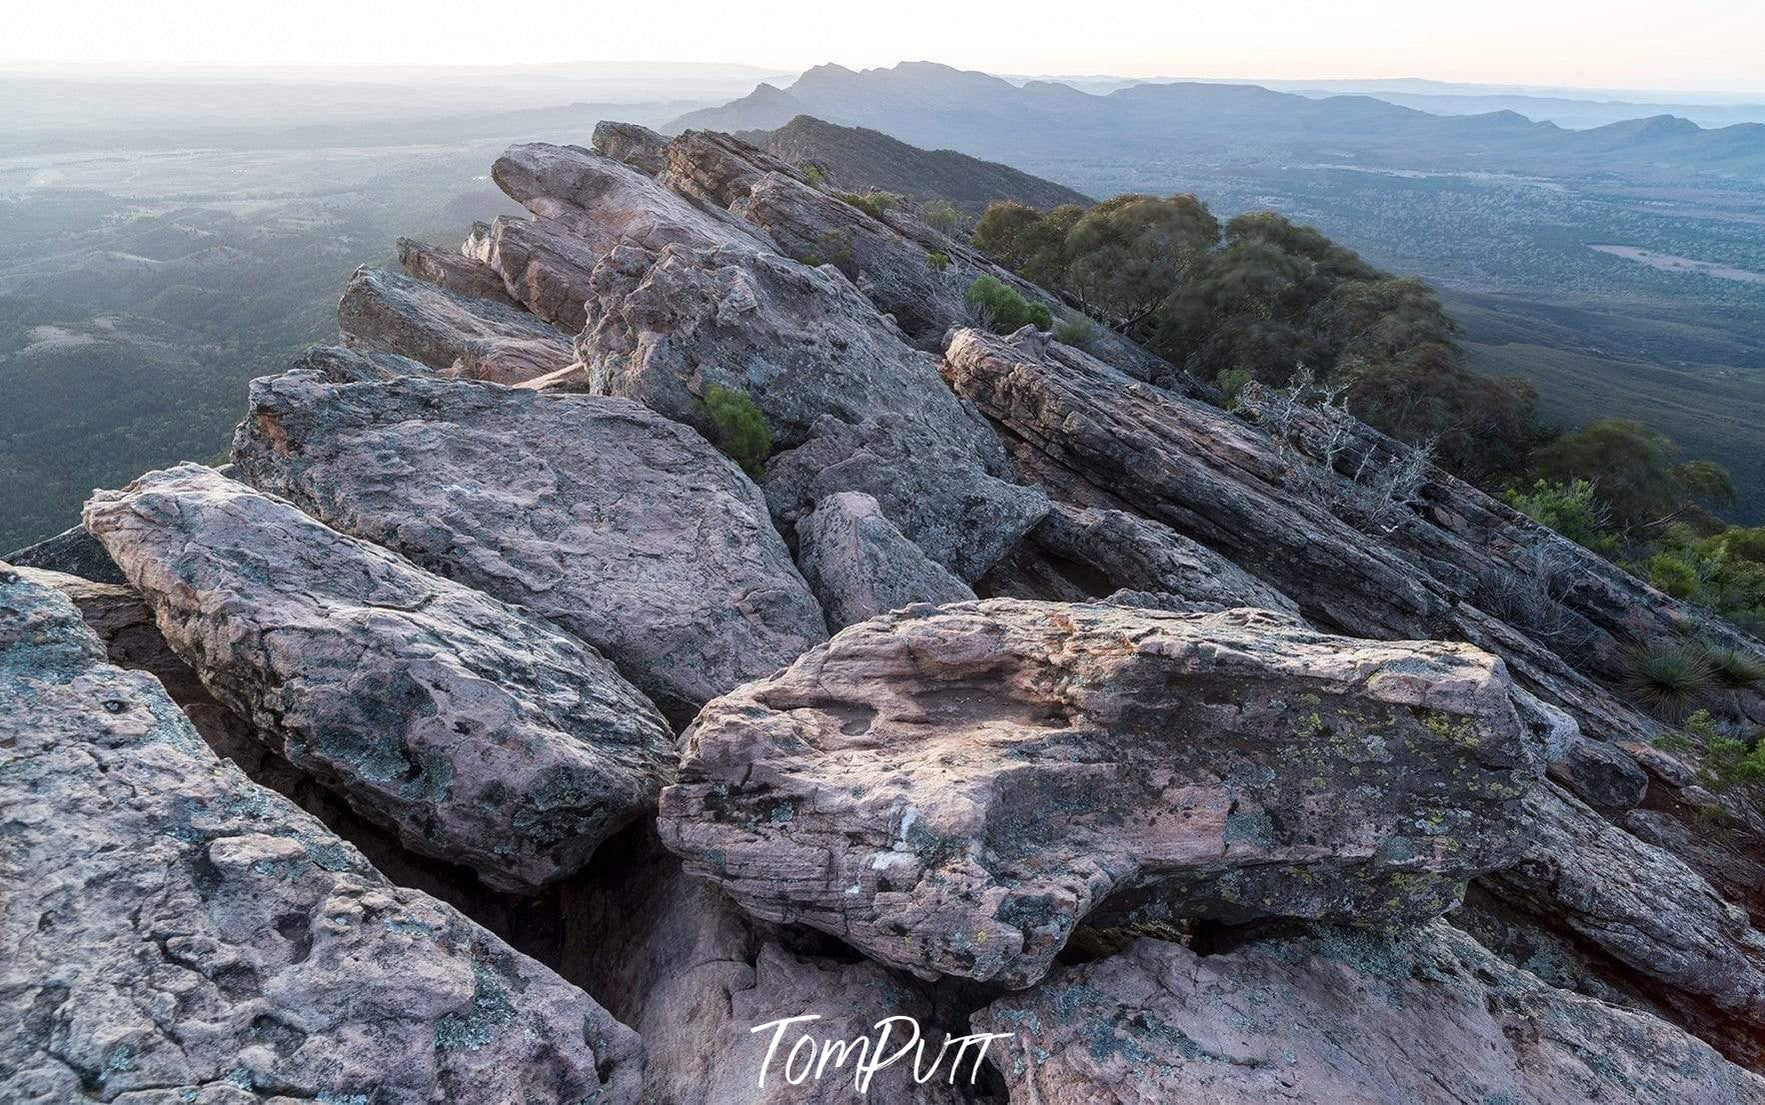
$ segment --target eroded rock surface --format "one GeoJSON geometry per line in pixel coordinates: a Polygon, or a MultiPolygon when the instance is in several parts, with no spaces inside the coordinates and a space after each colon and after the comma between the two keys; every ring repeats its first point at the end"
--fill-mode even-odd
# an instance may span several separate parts
{"type": "Polygon", "coordinates": [[[751,480],[697,433],[627,400],[576,395],[551,395],[450,381],[403,379],[380,384],[332,385],[307,372],[253,381],[250,412],[233,445],[241,473],[254,485],[284,496],[336,529],[397,550],[424,567],[544,616],[600,650],[675,721],[683,723],[708,699],[777,669],[826,636],[823,618],[751,480]]]}
{"type": "Polygon", "coordinates": [[[443,1100],[538,1103],[587,1100],[636,1103],[641,1078],[637,1037],[584,995],[443,904],[392,885],[322,825],[213,755],[151,677],[114,668],[67,599],[0,566],[0,821],[8,841],[0,856],[0,1099],[25,1105],[94,1100],[131,1102],[372,1101],[411,1105],[443,1100]]]}
{"type": "Polygon", "coordinates": [[[1496,1102],[1698,1102],[1704,1105],[1751,1105],[1765,1100],[1765,1080],[1728,1063],[1707,1044],[1660,1020],[1549,986],[1498,959],[1463,933],[1441,923],[1397,935],[1333,929],[1252,944],[1206,958],[1178,944],[1143,939],[1119,956],[1060,971],[1033,989],[998,1000],[973,1018],[984,1030],[1017,1033],[999,1062],[1016,1100],[1055,1105],[1154,1105],[1194,1101],[1222,1105],[1331,1102],[1335,1105],[1489,1105],[1496,1102]]]}
{"type": "Polygon", "coordinates": [[[450,252],[407,238],[400,238],[397,244],[401,268],[409,276],[468,297],[488,300],[512,307],[518,306],[505,287],[499,273],[481,261],[457,251],[450,252]]]}
{"type": "Polygon", "coordinates": [[[153,607],[165,638],[221,702],[249,721],[289,763],[340,793],[359,814],[394,830],[408,848],[472,867],[493,887],[530,889],[581,867],[598,844],[644,811],[673,772],[672,733],[664,719],[605,659],[548,623],[411,565],[378,547],[330,530],[292,506],[194,464],[143,476],[123,492],[101,492],[86,506],[86,521],[153,607]]]}
{"type": "Polygon", "coordinates": [[[839,275],[756,249],[693,249],[676,246],[657,252],[623,245],[598,267],[579,353],[598,391],[630,398],[681,422],[706,425],[700,399],[713,384],[743,393],[755,403],[771,430],[776,451],[763,479],[768,498],[782,525],[792,524],[828,494],[856,490],[876,497],[884,512],[925,554],[965,580],[975,579],[999,559],[1048,508],[1042,492],[1016,483],[1004,451],[990,427],[956,400],[938,377],[936,358],[907,346],[901,334],[839,275]]]}
{"type": "Polygon", "coordinates": [[[952,975],[1023,985],[1042,976],[1080,919],[1200,917],[1239,922],[1264,917],[1427,919],[1453,905],[1464,878],[1510,864],[1521,852],[1514,816],[1539,767],[1536,740],[1518,722],[1501,662],[1466,645],[1354,641],[1311,632],[1285,616],[1249,611],[1187,616],[1120,607],[995,600],[903,611],[851,627],[786,670],[708,704],[688,734],[680,782],[662,793],[662,840],[756,915],[833,932],[876,960],[927,976],[952,975]]]}
{"type": "Polygon", "coordinates": [[[813,513],[798,521],[798,563],[827,615],[830,627],[835,630],[914,603],[942,603],[975,599],[973,590],[923,553],[885,517],[873,496],[848,492],[829,496],[818,503],[813,513]]]}
{"type": "Polygon", "coordinates": [[[345,343],[358,349],[402,355],[452,377],[514,383],[540,376],[570,364],[574,356],[568,336],[531,315],[498,302],[473,298],[408,276],[363,267],[353,275],[338,305],[340,330],[345,343]]]}
{"type": "Polygon", "coordinates": [[[99,543],[80,524],[50,538],[4,555],[2,559],[17,566],[30,567],[72,575],[96,582],[119,584],[126,583],[126,579],[99,543]]]}

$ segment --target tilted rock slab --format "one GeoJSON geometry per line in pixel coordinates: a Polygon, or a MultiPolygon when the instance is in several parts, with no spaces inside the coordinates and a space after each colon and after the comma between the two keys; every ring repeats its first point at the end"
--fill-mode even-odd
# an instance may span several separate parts
{"type": "Polygon", "coordinates": [[[405,275],[363,267],[354,273],[338,305],[339,324],[344,343],[354,348],[407,356],[451,377],[515,384],[570,365],[575,356],[567,335],[530,314],[491,300],[474,298],[405,275]]]}
{"type": "Polygon", "coordinates": [[[643,811],[673,773],[672,732],[660,714],[601,656],[539,618],[422,570],[384,549],[333,531],[288,504],[193,464],[145,475],[123,492],[100,492],[86,505],[85,520],[152,606],[166,639],[220,701],[251,722],[280,755],[342,795],[360,815],[393,829],[410,849],[471,867],[495,888],[530,889],[582,867],[596,846],[643,811]]]}
{"type": "Polygon", "coordinates": [[[482,1102],[638,1101],[640,1074],[637,1037],[586,996],[456,912],[423,894],[393,886],[323,825],[213,755],[151,677],[114,668],[67,599],[0,568],[0,891],[0,1100],[25,1105],[91,1101],[157,1102],[360,1101],[421,1105],[440,1100],[482,1102]]]}
{"type": "Polygon", "coordinates": [[[810,586],[821,602],[833,630],[915,603],[943,603],[975,599],[974,590],[926,556],[885,517],[873,496],[847,491],[821,499],[813,513],[798,521],[798,562],[810,586]]]}
{"type": "Polygon", "coordinates": [[[411,277],[465,296],[489,300],[510,307],[520,306],[506,289],[499,272],[477,259],[458,251],[450,252],[407,238],[400,238],[397,243],[401,270],[411,277]]]}
{"type": "Polygon", "coordinates": [[[1178,944],[1142,939],[1120,955],[1060,971],[1029,991],[1004,997],[974,1016],[976,1031],[1016,1033],[999,1059],[1012,1099],[1051,1105],[1116,1105],[1321,1103],[1359,1105],[1627,1102],[1753,1105],[1765,1101],[1765,1080],[1728,1062],[1703,1042],[1654,1017],[1549,986],[1500,960],[1465,934],[1439,922],[1412,933],[1392,934],[1330,929],[1256,943],[1205,958],[1178,944]]]}
{"type": "Polygon", "coordinates": [[[954,975],[1024,986],[1043,975],[1077,923],[1202,916],[1235,922],[1267,917],[1412,920],[1438,915],[1456,902],[1462,879],[1510,864],[1522,850],[1514,816],[1538,769],[1536,740],[1518,723],[1501,661],[1466,645],[1357,641],[1310,632],[1286,616],[1252,611],[1181,615],[1110,606],[992,600],[906,610],[851,627],[782,672],[708,704],[689,732],[679,783],[663,791],[659,827],[665,844],[757,916],[830,931],[876,960],[926,976],[954,975]]]}
{"type": "Polygon", "coordinates": [[[938,375],[936,358],[907,345],[901,333],[836,273],[748,247],[707,250],[671,246],[658,253],[628,245],[617,249],[595,270],[588,325],[577,347],[598,392],[631,398],[678,421],[707,426],[701,399],[714,384],[740,392],[753,400],[769,426],[776,451],[763,480],[769,502],[782,525],[791,525],[828,494],[855,490],[875,497],[885,513],[925,554],[965,580],[975,579],[1007,552],[1048,509],[1044,493],[1016,483],[1003,447],[990,427],[952,395],[938,375]]]}
{"type": "Polygon", "coordinates": [[[253,381],[250,410],[233,448],[244,479],[291,500],[336,529],[393,549],[435,572],[542,615],[600,650],[671,718],[682,724],[707,700],[779,668],[827,636],[822,616],[751,480],[696,432],[627,400],[579,395],[552,395],[451,381],[403,379],[377,384],[332,385],[306,372],[253,381]]]}

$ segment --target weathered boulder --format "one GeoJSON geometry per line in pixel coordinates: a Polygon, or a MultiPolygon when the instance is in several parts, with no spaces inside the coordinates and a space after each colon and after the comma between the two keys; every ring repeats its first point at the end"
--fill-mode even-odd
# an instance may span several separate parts
{"type": "Polygon", "coordinates": [[[334,532],[292,506],[194,464],[145,475],[123,492],[100,492],[86,505],[85,520],[153,607],[166,639],[218,699],[252,724],[292,764],[341,794],[359,814],[391,829],[412,850],[472,867],[492,887],[528,890],[582,867],[597,845],[644,811],[673,772],[672,733],[662,716],[599,655],[541,619],[413,566],[377,546],[334,532]]]}
{"type": "Polygon", "coordinates": [[[421,362],[400,354],[334,345],[319,345],[306,350],[291,363],[290,369],[316,372],[330,383],[349,383],[382,381],[404,376],[434,376],[434,370],[421,362]]]}
{"type": "Polygon", "coordinates": [[[58,1105],[71,1101],[367,1101],[414,1105],[440,1100],[530,1102],[580,1101],[637,1102],[640,1076],[637,1037],[583,994],[443,904],[390,884],[323,825],[214,757],[152,678],[112,667],[68,600],[0,566],[0,873],[0,1099],[22,1105],[58,1105]]]}
{"type": "Polygon", "coordinates": [[[1619,828],[1549,781],[1524,798],[1525,846],[1519,861],[1478,881],[1491,897],[1591,946],[1648,980],[1654,998],[1680,1013],[1684,1023],[1726,1050],[1757,1050],[1757,1039],[1765,1029],[1765,935],[1753,927],[1746,912],[1727,901],[1681,859],[1619,828]],[[1724,1042],[1724,1035],[1752,1036],[1755,1043],[1737,1048],[1724,1042]]]}
{"type": "Polygon", "coordinates": [[[1073,601],[1102,597],[1121,591],[1169,596],[1199,611],[1246,607],[1294,613],[1299,609],[1292,599],[1210,549],[1153,520],[1124,511],[1101,508],[1077,508],[1057,503],[1045,518],[1026,535],[1024,544],[1007,562],[1011,570],[986,581],[1001,596],[1073,601]]]}
{"type": "Polygon", "coordinates": [[[377,384],[333,385],[305,372],[252,382],[251,407],[233,448],[244,479],[289,499],[338,530],[397,550],[425,568],[542,615],[599,649],[675,721],[683,723],[708,699],[777,669],[826,636],[822,614],[771,521],[759,492],[738,467],[692,430],[624,399],[518,391],[468,383],[408,378],[377,384]]]}
{"type": "Polygon", "coordinates": [[[975,599],[973,590],[923,553],[886,518],[873,496],[847,491],[821,499],[813,512],[797,522],[799,566],[827,615],[830,628],[834,630],[913,603],[941,603],[975,599]]]}
{"type": "Polygon", "coordinates": [[[784,671],[710,703],[689,730],[679,783],[663,791],[659,826],[665,844],[757,916],[831,931],[877,960],[927,977],[952,975],[1024,985],[1042,976],[1079,921],[1204,917],[1236,922],[1265,917],[1420,920],[1450,909],[1467,877],[1509,865],[1521,852],[1514,816],[1538,769],[1535,739],[1518,722],[1501,662],[1466,645],[1356,641],[1314,633],[1288,617],[1249,610],[1190,616],[1109,606],[992,600],[892,613],[849,628],[784,671]]]}
{"type": "Polygon", "coordinates": [[[1754,1105],[1765,1100],[1765,1080],[1724,1060],[1711,1047],[1660,1020],[1552,987],[1498,959],[1462,932],[1439,923],[1397,935],[1325,928],[1204,957],[1178,944],[1141,939],[1121,955],[1065,969],[1027,992],[1009,995],[975,1015],[977,1029],[1017,1034],[1000,1061],[1013,1098],[1051,1105],[1149,1105],[1204,1101],[1214,1105],[1329,1102],[1333,1105],[1492,1105],[1497,1102],[1698,1102],[1704,1105],[1754,1105]]]}
{"type": "MultiPolygon", "coordinates": [[[[779,934],[748,917],[711,883],[682,873],[679,862],[648,834],[625,854],[602,854],[586,876],[564,885],[563,913],[568,937],[561,973],[600,999],[615,1016],[637,1030],[644,1044],[644,1101],[672,1105],[744,1105],[848,1102],[853,1099],[854,1056],[841,1067],[829,1064],[824,1078],[789,1085],[780,1072],[802,1032],[821,1040],[875,1036],[875,1022],[895,1015],[915,1016],[934,1051],[943,1035],[924,986],[871,964],[782,947],[779,934]],[[819,1014],[819,1020],[792,1025],[769,1065],[766,1061],[774,1030],[750,1031],[775,1019],[819,1014]]],[[[964,1100],[944,1085],[913,1086],[904,1062],[876,1074],[864,1099],[891,1105],[927,1105],[964,1100]]],[[[905,1029],[897,1025],[890,1050],[906,1041],[905,1029]]]]}
{"type": "Polygon", "coordinates": [[[975,579],[1003,555],[1048,508],[1042,492],[1015,483],[1004,450],[989,427],[954,398],[938,377],[936,359],[908,346],[894,327],[837,274],[756,249],[701,250],[675,246],[658,252],[622,245],[595,270],[590,317],[577,348],[598,392],[628,397],[681,422],[705,425],[701,398],[713,384],[744,393],[754,402],[769,425],[777,450],[763,482],[780,526],[792,524],[828,494],[859,490],[876,497],[884,512],[925,554],[965,580],[975,579]]]}
{"type": "Polygon", "coordinates": [[[669,138],[651,129],[637,124],[609,121],[602,121],[596,125],[592,134],[592,145],[597,152],[621,162],[649,176],[654,176],[666,167],[664,151],[669,138]]]}
{"type": "Polygon", "coordinates": [[[195,672],[171,649],[158,628],[153,613],[136,589],[127,584],[98,583],[68,574],[13,565],[13,569],[25,582],[57,590],[74,604],[86,626],[99,638],[111,663],[126,670],[144,671],[157,678],[173,701],[180,703],[209,697],[195,672]]]}
{"type": "Polygon", "coordinates": [[[358,349],[404,355],[448,376],[513,384],[566,366],[575,358],[569,338],[559,330],[522,311],[487,299],[477,299],[404,275],[362,267],[352,277],[338,305],[340,331],[345,344],[358,349]]]}
{"type": "Polygon", "coordinates": [[[406,275],[468,297],[488,300],[512,307],[518,306],[505,287],[499,273],[478,259],[459,252],[442,250],[408,238],[400,238],[397,243],[400,265],[406,275]]]}
{"type": "Polygon", "coordinates": [[[75,526],[59,534],[5,555],[2,559],[16,566],[37,568],[77,576],[94,582],[121,584],[126,583],[126,578],[97,541],[81,526],[75,526]]]}
{"type": "Polygon", "coordinates": [[[475,248],[481,251],[483,261],[528,311],[575,334],[587,323],[584,304],[589,295],[589,280],[602,252],[552,219],[541,218],[525,219],[499,215],[475,248]]]}

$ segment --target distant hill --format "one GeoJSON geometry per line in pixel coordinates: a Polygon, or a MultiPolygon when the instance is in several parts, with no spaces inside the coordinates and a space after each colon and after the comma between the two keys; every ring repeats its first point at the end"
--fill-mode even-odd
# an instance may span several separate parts
{"type": "Polygon", "coordinates": [[[1249,85],[1184,82],[1136,84],[1098,96],[1059,82],[1031,81],[1020,86],[986,74],[921,62],[861,71],[826,64],[807,71],[786,89],[763,83],[741,100],[684,115],[667,129],[771,130],[804,113],[840,124],[877,128],[918,145],[958,147],[986,157],[1014,159],[1057,145],[1066,156],[1100,159],[1142,152],[1149,156],[1230,159],[1281,157],[1346,161],[1357,164],[1462,169],[1470,158],[1483,168],[1527,172],[1717,172],[1755,177],[1765,173],[1765,124],[1750,123],[1707,129],[1676,116],[1658,116],[1575,131],[1530,119],[1514,111],[1437,115],[1362,95],[1315,98],[1249,85]]]}
{"type": "Polygon", "coordinates": [[[925,150],[871,129],[836,125],[805,114],[774,130],[742,133],[741,137],[788,161],[816,165],[826,172],[831,183],[856,192],[878,189],[920,200],[935,197],[945,199],[966,215],[979,216],[992,201],[1011,200],[1045,209],[1064,204],[1090,205],[1094,200],[1080,192],[1008,166],[949,150],[925,150]]]}

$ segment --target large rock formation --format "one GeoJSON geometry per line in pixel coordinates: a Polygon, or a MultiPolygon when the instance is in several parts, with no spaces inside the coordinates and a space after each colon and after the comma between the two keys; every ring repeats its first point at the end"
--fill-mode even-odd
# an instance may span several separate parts
{"type": "Polygon", "coordinates": [[[798,521],[798,561],[809,584],[821,602],[833,630],[915,603],[943,603],[975,599],[972,589],[928,557],[888,520],[873,496],[848,492],[829,496],[818,503],[813,513],[798,521]]]}
{"type": "Polygon", "coordinates": [[[220,701],[251,722],[287,761],[343,795],[358,813],[395,831],[407,848],[472,867],[492,886],[527,890],[582,867],[597,845],[639,815],[673,774],[672,733],[662,716],[600,656],[542,620],[427,572],[379,548],[331,530],[291,506],[194,464],[143,476],[124,492],[101,492],[86,505],[86,521],[152,606],[167,640],[220,701]]]}
{"type": "Polygon", "coordinates": [[[1656,1019],[1551,987],[1499,960],[1461,932],[1439,922],[1408,935],[1325,929],[1203,957],[1178,944],[1143,939],[1119,956],[1062,970],[1030,991],[1002,998],[975,1016],[977,1028],[1015,1034],[1001,1062],[1013,1099],[1049,1105],[1150,1105],[1203,1101],[1216,1105],[1311,1103],[1489,1105],[1499,1102],[1697,1102],[1703,1105],[1754,1105],[1765,1100],[1765,1080],[1727,1063],[1709,1046],[1656,1019]]]}
{"type": "Polygon", "coordinates": [[[414,1105],[435,1101],[638,1101],[638,1038],[583,994],[452,910],[420,894],[392,886],[318,822],[215,758],[151,677],[113,668],[69,601],[0,565],[0,814],[7,843],[0,856],[0,1099],[25,1105],[58,1105],[71,1101],[369,1101],[414,1105]]]}
{"type": "Polygon", "coordinates": [[[419,279],[364,267],[356,271],[339,302],[339,328],[346,345],[368,351],[399,354],[452,377],[514,383],[550,373],[571,363],[574,355],[567,335],[532,316],[491,300],[473,298],[419,279]]]}
{"type": "Polygon", "coordinates": [[[664,842],[756,915],[831,931],[877,960],[927,976],[952,975],[1023,985],[1042,976],[1081,918],[1206,917],[1236,922],[1271,916],[1414,919],[1438,915],[1455,902],[1464,878],[1506,866],[1520,854],[1514,816],[1537,771],[1535,739],[1518,722],[1501,662],[1468,646],[1353,641],[1316,634],[1283,617],[1252,611],[1186,616],[1122,608],[997,600],[905,611],[851,627],[783,672],[710,703],[690,730],[679,783],[663,792],[660,821],[664,842]]]}
{"type": "Polygon", "coordinates": [[[544,616],[596,647],[673,719],[684,722],[706,700],[783,666],[826,635],[822,614],[770,520],[759,492],[740,470],[693,431],[627,400],[527,392],[466,383],[406,378],[379,384],[332,385],[307,372],[253,381],[250,412],[233,447],[240,471],[252,484],[285,496],[336,529],[395,549],[428,569],[544,616]]]}
{"type": "Polygon", "coordinates": [[[467,297],[489,300],[510,307],[520,306],[505,287],[500,273],[482,261],[458,251],[445,251],[405,237],[397,242],[400,266],[407,275],[467,297]]]}
{"type": "Polygon", "coordinates": [[[622,245],[598,267],[579,353],[598,392],[626,396],[683,423],[707,425],[700,400],[713,385],[749,396],[769,425],[777,450],[763,480],[769,501],[782,524],[792,524],[828,494],[858,490],[876,498],[886,514],[925,554],[967,581],[989,569],[1047,509],[1045,495],[1014,482],[1003,449],[990,429],[954,398],[938,379],[936,359],[905,344],[900,333],[838,274],[755,249],[696,249],[674,246],[658,252],[622,245]]]}

